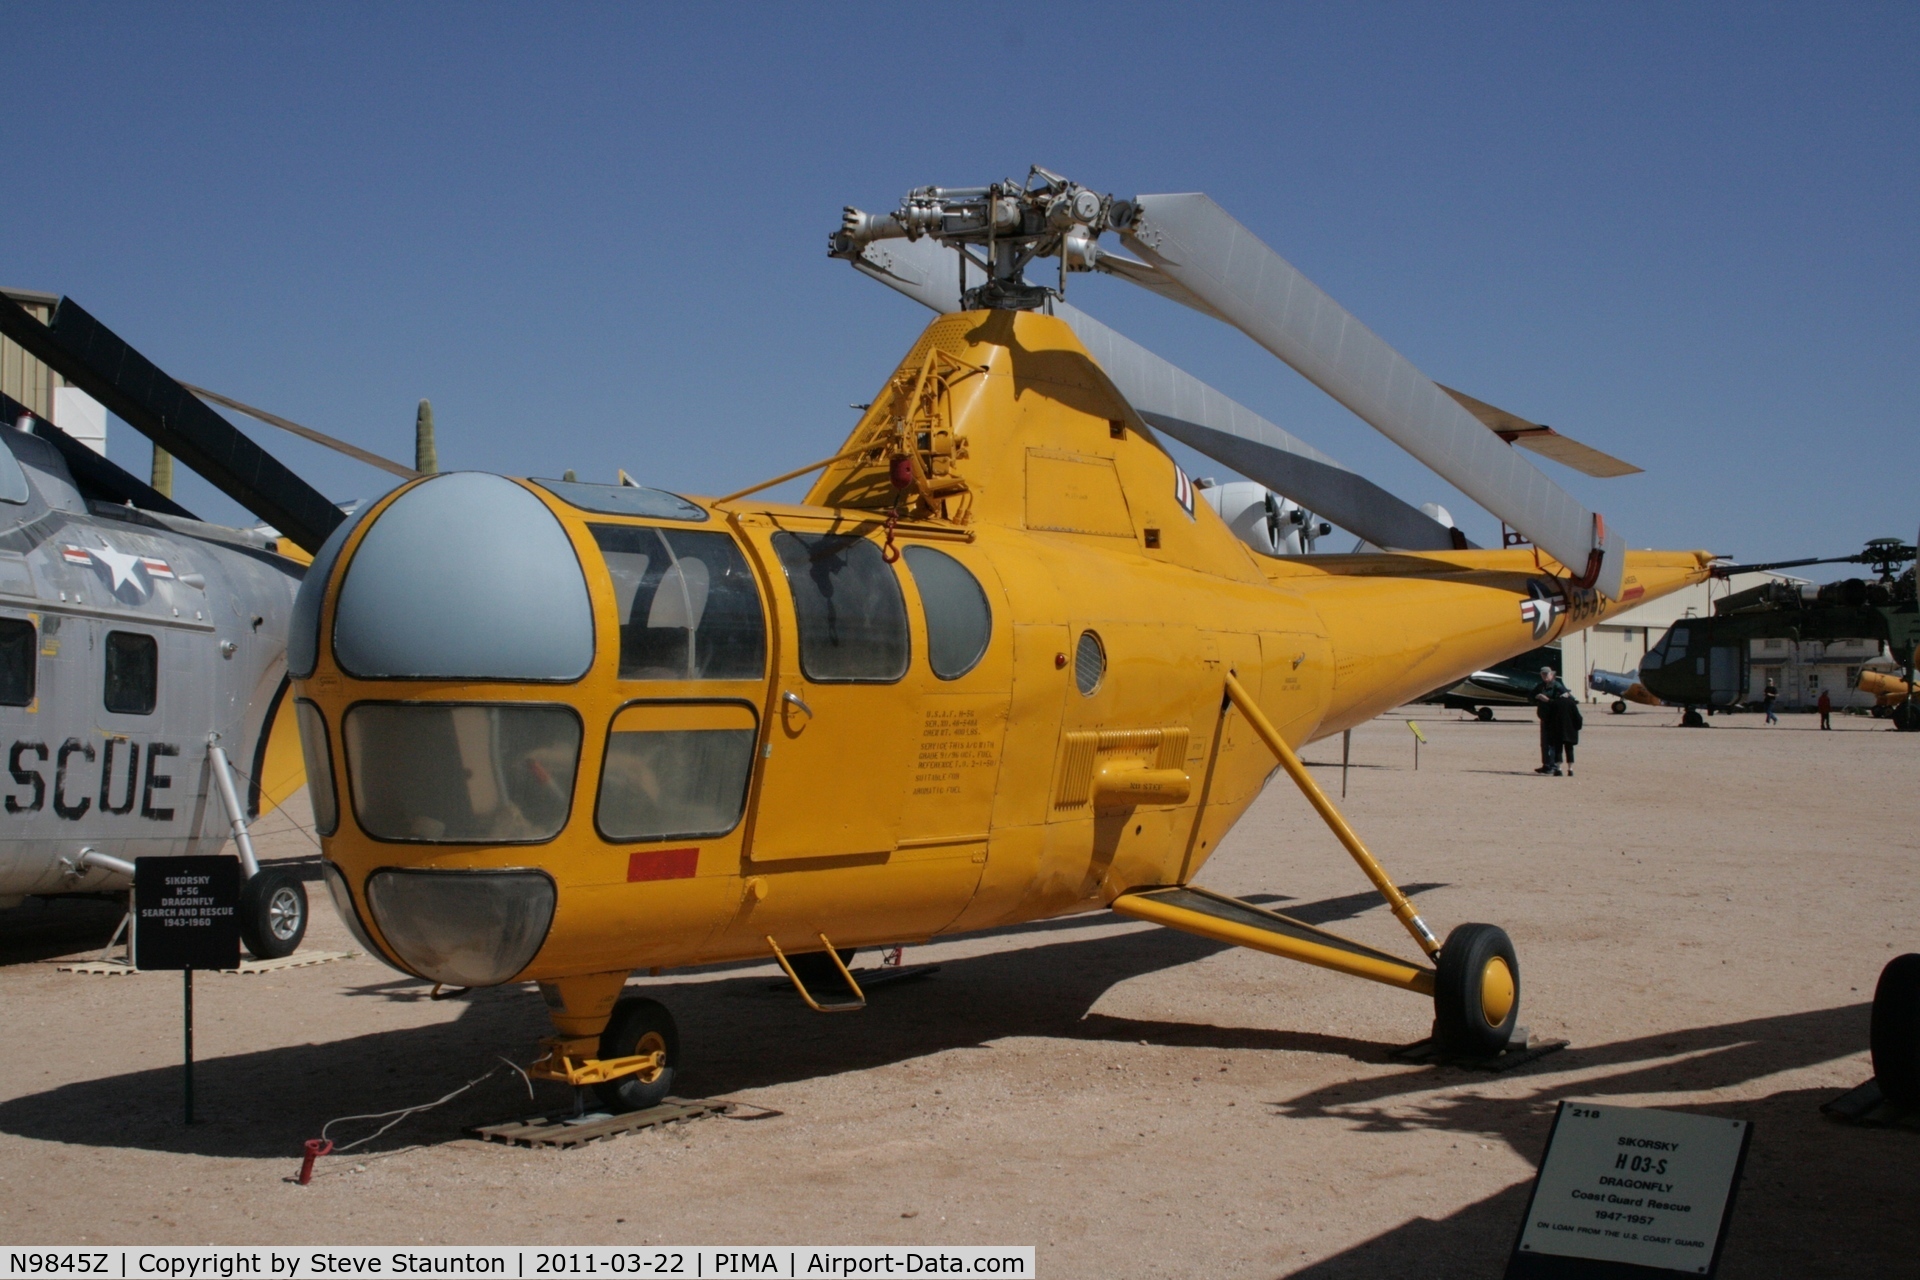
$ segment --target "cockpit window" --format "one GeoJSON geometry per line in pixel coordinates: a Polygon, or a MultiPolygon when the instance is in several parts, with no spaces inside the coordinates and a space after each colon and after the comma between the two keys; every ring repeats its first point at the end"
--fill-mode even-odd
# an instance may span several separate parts
{"type": "Polygon", "coordinates": [[[347,712],[343,734],[350,791],[356,818],[365,833],[379,840],[436,843],[539,843],[555,837],[567,822],[582,737],[581,720],[569,707],[538,704],[361,703],[347,712]]]}
{"type": "Polygon", "coordinates": [[[705,510],[673,493],[647,487],[631,485],[606,485],[536,478],[532,482],[578,509],[604,514],[705,522],[709,517],[705,510]]]}
{"type": "Polygon", "coordinates": [[[856,535],[806,535],[782,532],[771,539],[790,586],[798,623],[800,667],[808,680],[821,683],[892,683],[908,671],[910,642],[903,594],[895,574],[873,542],[856,535]]]}
{"type": "Polygon", "coordinates": [[[591,529],[612,576],[622,637],[618,677],[625,680],[716,680],[759,679],[764,671],[766,631],[755,581],[735,541],[725,533],[593,524],[591,529]]]}
{"type": "MultiPolygon", "coordinates": [[[[11,449],[0,443],[0,503],[21,504],[27,502],[30,496],[30,488],[23,467],[11,449]]],[[[0,424],[10,428],[12,424],[0,424]]]]}
{"type": "Polygon", "coordinates": [[[1670,629],[1658,644],[1642,658],[1641,667],[1648,670],[1658,669],[1667,664],[1679,661],[1685,657],[1690,637],[1688,628],[1677,626],[1670,629]]]}
{"type": "MultiPolygon", "coordinates": [[[[455,472],[438,475],[412,486],[370,519],[338,586],[332,628],[333,655],[347,674],[367,678],[533,681],[574,681],[586,673],[596,653],[592,609],[582,564],[558,517],[529,490],[496,474],[455,472]]],[[[324,587],[308,572],[315,601],[324,587]]]]}

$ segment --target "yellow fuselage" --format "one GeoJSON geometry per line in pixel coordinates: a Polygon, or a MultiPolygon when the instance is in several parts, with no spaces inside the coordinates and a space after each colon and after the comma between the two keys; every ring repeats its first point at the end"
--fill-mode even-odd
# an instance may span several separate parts
{"type": "Polygon", "coordinates": [[[935,320],[849,440],[851,450],[927,413],[908,485],[878,449],[831,465],[802,505],[700,502],[703,531],[729,533],[750,565],[764,619],[764,664],[756,678],[621,677],[622,595],[593,527],[693,528],[684,522],[584,512],[539,485],[523,484],[561,524],[583,571],[597,645],[584,676],[558,681],[364,679],[347,672],[332,642],[335,603],[378,510],[348,539],[325,587],[317,668],[296,687],[327,724],[340,813],[325,848],[370,939],[406,968],[366,908],[366,878],[380,868],[540,868],[557,893],[550,929],[516,979],[620,978],[634,969],[769,957],[769,936],[791,951],[901,943],[1100,907],[1125,890],[1191,880],[1260,790],[1275,761],[1223,698],[1223,678],[1233,672],[1291,744],[1304,745],[1627,606],[1703,579],[1706,560],[1696,553],[1633,553],[1619,604],[1570,588],[1564,569],[1523,549],[1278,560],[1254,556],[1212,512],[1062,324],[1046,316],[992,311],[935,320]],[[451,844],[375,838],[360,825],[343,720],[358,703],[564,704],[582,723],[564,823],[537,843],[451,844]],[[992,622],[983,656],[951,680],[932,670],[924,585],[911,554],[891,566],[905,604],[908,658],[898,679],[853,684],[812,678],[802,663],[800,616],[777,536],[841,531],[886,544],[885,512],[897,502],[908,513],[891,535],[896,548],[933,547],[961,564],[984,591],[992,622]],[[604,833],[614,789],[657,785],[612,748],[646,732],[751,732],[752,763],[738,822],[719,835],[630,839],[604,833]],[[1085,632],[1095,633],[1103,669],[1084,693],[1085,632]]]}

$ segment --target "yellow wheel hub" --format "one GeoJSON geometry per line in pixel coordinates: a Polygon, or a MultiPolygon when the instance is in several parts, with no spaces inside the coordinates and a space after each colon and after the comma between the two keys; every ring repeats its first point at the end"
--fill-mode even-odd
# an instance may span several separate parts
{"type": "Polygon", "coordinates": [[[1489,1026],[1497,1027],[1504,1023],[1514,1007],[1517,991],[1513,974],[1504,960],[1497,956],[1490,959],[1483,969],[1481,981],[1481,1005],[1482,1013],[1489,1026]]]}
{"type": "Polygon", "coordinates": [[[663,1037],[657,1032],[649,1032],[639,1038],[633,1056],[658,1055],[655,1066],[635,1072],[635,1078],[644,1083],[651,1083],[659,1078],[664,1070],[667,1045],[663,1037]]]}

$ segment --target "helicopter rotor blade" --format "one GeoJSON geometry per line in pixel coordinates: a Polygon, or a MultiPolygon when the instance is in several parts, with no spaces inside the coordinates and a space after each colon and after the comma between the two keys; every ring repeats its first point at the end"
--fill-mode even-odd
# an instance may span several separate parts
{"type": "Polygon", "coordinates": [[[1598,478],[1610,478],[1644,472],[1641,468],[1567,436],[1551,427],[1530,421],[1446,385],[1435,384],[1504,441],[1533,451],[1580,472],[1598,478]]]}
{"type": "Polygon", "coordinates": [[[313,554],[344,516],[332,502],[198,399],[69,298],[61,298],[49,323],[43,324],[10,299],[0,298],[0,332],[160,446],[301,548],[313,554]]]}
{"type": "Polygon", "coordinates": [[[234,410],[407,480],[420,478],[422,473],[341,440],[217,393],[191,384],[181,383],[186,390],[201,398],[234,410]]]}
{"type": "MultiPolygon", "coordinates": [[[[1406,550],[1451,550],[1463,545],[1454,531],[1167,361],[1068,304],[1056,302],[1053,313],[1071,327],[1128,402],[1154,428],[1279,493],[1377,546],[1406,550]]],[[[874,241],[847,257],[855,269],[942,314],[961,310],[961,252],[928,237],[874,241]]]]}
{"type": "Polygon", "coordinates": [[[1463,550],[1453,531],[1361,475],[1350,470],[1157,355],[1067,304],[1055,304],[1055,314],[1070,326],[1122,394],[1150,425],[1377,546],[1401,550],[1463,550]]]}
{"type": "Polygon", "coordinates": [[[1139,195],[1132,203],[1132,217],[1120,230],[1126,247],[1203,303],[1573,571],[1582,585],[1595,586],[1610,599],[1620,598],[1624,573],[1624,541],[1593,513],[1511,449],[1502,448],[1484,426],[1402,356],[1204,194],[1139,195]]]}

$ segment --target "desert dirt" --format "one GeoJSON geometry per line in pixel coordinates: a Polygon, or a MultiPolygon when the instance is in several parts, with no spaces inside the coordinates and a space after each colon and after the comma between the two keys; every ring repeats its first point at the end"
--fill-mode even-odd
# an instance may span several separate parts
{"type": "MultiPolygon", "coordinates": [[[[714,1117],[570,1150],[521,1150],[462,1137],[464,1127],[563,1108],[565,1090],[543,1085],[538,1106],[500,1056],[526,1061],[547,1024],[537,992],[519,985],[433,1002],[425,985],[362,957],[258,976],[201,975],[196,982],[199,1125],[180,1123],[180,981],[171,973],[92,978],[56,971],[56,958],[99,948],[114,917],[99,905],[9,912],[0,947],[0,1241],[8,1243],[980,1243],[1036,1245],[1043,1277],[1500,1276],[1557,1101],[1575,1097],[1749,1119],[1756,1128],[1720,1274],[1726,1277],[1915,1275],[1920,1269],[1920,1133],[1848,1126],[1820,1115],[1819,1104],[1868,1078],[1868,1002],[1883,963],[1920,946],[1918,738],[1851,716],[1821,734],[1812,716],[1715,718],[1709,731],[1672,729],[1673,711],[1589,709],[1577,777],[1538,778],[1535,724],[1523,711],[1484,725],[1421,707],[1356,730],[1346,812],[1440,932],[1462,921],[1498,922],[1515,938],[1523,976],[1522,1022],[1572,1047],[1503,1075],[1390,1061],[1390,1050],[1425,1036],[1431,1009],[1417,996],[1100,913],[909,948],[906,961],[941,964],[931,978],[878,988],[863,1014],[825,1018],[807,1011],[768,964],[634,979],[678,1016],[686,1061],[677,1093],[751,1104],[714,1117]],[[331,1118],[428,1102],[497,1067],[481,1084],[352,1151],[322,1159],[311,1187],[292,1185],[302,1145],[331,1118]],[[1410,714],[1431,738],[1414,772],[1410,714]]],[[[1277,778],[1197,880],[1400,952],[1411,944],[1283,775],[1277,778]]],[[[317,882],[307,950],[351,949],[317,882]]],[[[279,816],[262,843],[271,856],[312,858],[312,843],[279,816]]],[[[1337,795],[1337,738],[1304,753],[1337,795]]]]}

